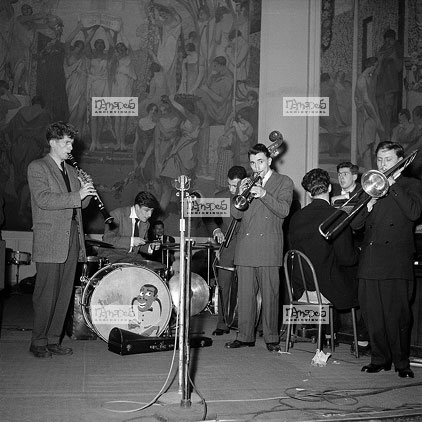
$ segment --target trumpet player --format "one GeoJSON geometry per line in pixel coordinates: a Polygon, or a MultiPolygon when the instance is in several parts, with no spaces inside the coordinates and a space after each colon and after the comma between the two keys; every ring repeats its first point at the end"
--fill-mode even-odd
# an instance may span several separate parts
{"type": "MultiPolygon", "coordinates": [[[[400,167],[388,178],[389,190],[386,195],[376,200],[372,199],[355,218],[351,223],[353,228],[364,227],[365,233],[361,249],[358,272],[359,286],[359,301],[368,331],[371,345],[371,362],[362,368],[363,372],[376,373],[382,370],[389,371],[393,363],[397,374],[403,378],[413,378],[414,374],[409,365],[411,317],[409,301],[412,293],[414,280],[413,268],[414,252],[414,226],[422,211],[422,186],[419,180],[406,177],[400,174],[405,167],[400,167]]],[[[377,169],[383,173],[391,169],[403,159],[404,153],[403,147],[397,143],[386,141],[377,145],[376,152],[377,169]]]]}
{"type": "Polygon", "coordinates": [[[278,326],[279,318],[279,268],[282,264],[283,254],[283,221],[288,216],[293,194],[293,182],[289,177],[272,171],[270,167],[272,159],[270,152],[264,144],[256,144],[248,153],[250,166],[255,176],[260,178],[260,183],[247,187],[251,182],[247,179],[242,179],[239,190],[240,194],[249,191],[252,199],[248,207],[242,210],[237,209],[234,200],[231,210],[233,218],[242,220],[237,238],[234,261],[237,271],[238,277],[241,282],[238,286],[238,325],[239,333],[237,339],[225,344],[227,348],[253,347],[255,343],[255,324],[257,304],[257,294],[259,290],[262,298],[262,323],[263,335],[267,348],[271,353],[280,351],[278,326]]]}
{"type": "Polygon", "coordinates": [[[28,167],[28,181],[31,197],[33,228],[33,241],[32,258],[36,265],[37,272],[35,289],[33,293],[34,322],[30,350],[36,358],[47,358],[53,355],[72,355],[72,348],[61,346],[61,336],[67,311],[72,294],[77,261],[86,261],[81,209],[87,206],[92,196],[97,195],[93,183],[86,183],[79,179],[75,169],[64,162],[72,150],[77,130],[69,123],[60,121],[51,124],[47,129],[46,138],[50,148],[49,153],[44,157],[31,162],[28,167]]]}

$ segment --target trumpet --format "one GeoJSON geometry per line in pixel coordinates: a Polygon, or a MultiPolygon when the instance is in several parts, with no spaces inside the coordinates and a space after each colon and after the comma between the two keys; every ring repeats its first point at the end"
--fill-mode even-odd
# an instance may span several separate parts
{"type": "Polygon", "coordinates": [[[249,206],[249,203],[254,199],[251,195],[251,191],[252,187],[258,183],[261,178],[259,174],[260,173],[256,173],[254,177],[249,179],[247,186],[244,191],[240,194],[234,196],[233,199],[233,204],[235,208],[242,211],[246,210],[249,206]]]}
{"type": "Polygon", "coordinates": [[[330,240],[343,229],[366,204],[373,198],[377,199],[386,195],[389,189],[389,185],[388,178],[398,171],[401,173],[414,159],[418,151],[417,148],[406,157],[399,161],[392,167],[384,172],[376,170],[370,170],[363,174],[361,180],[361,188],[357,189],[356,193],[352,196],[339,208],[330,216],[319,225],[319,232],[325,239],[330,240]],[[342,218],[345,207],[360,196],[363,192],[367,194],[357,203],[346,217],[342,218]]]}
{"type": "MultiPolygon", "coordinates": [[[[68,154],[67,160],[68,160],[70,164],[74,167],[77,172],[78,176],[86,183],[92,183],[92,179],[90,175],[80,168],[78,164],[72,154],[68,154]]],[[[109,214],[105,208],[104,204],[97,193],[95,197],[94,195],[94,200],[95,200],[104,219],[106,224],[110,224],[113,222],[114,218],[109,214]]]]}

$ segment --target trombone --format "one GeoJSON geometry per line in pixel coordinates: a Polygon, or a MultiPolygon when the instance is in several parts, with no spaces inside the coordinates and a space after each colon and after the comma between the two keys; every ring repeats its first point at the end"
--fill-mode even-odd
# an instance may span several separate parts
{"type": "Polygon", "coordinates": [[[413,161],[419,149],[416,149],[406,157],[399,161],[391,168],[383,172],[376,170],[370,170],[363,174],[361,180],[361,188],[356,191],[354,195],[349,198],[345,203],[319,225],[319,232],[325,239],[330,240],[345,227],[364,206],[373,198],[377,199],[386,195],[389,189],[389,185],[388,178],[400,168],[400,173],[413,161]],[[350,203],[361,195],[363,191],[367,194],[363,199],[354,206],[352,210],[344,219],[339,218],[345,214],[343,208],[348,206],[350,203]]]}

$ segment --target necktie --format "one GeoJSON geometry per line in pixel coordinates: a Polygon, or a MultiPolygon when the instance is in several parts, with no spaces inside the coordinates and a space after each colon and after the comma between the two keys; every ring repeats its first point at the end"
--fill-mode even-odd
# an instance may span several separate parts
{"type": "MultiPolygon", "coordinates": [[[[67,188],[68,192],[71,192],[70,181],[67,173],[65,169],[64,161],[62,162],[61,163],[61,172],[67,188]]],[[[76,218],[76,210],[74,207],[72,215],[72,219],[75,220],[76,218]]]]}
{"type": "Polygon", "coordinates": [[[64,179],[65,183],[67,187],[68,192],[71,192],[70,183],[69,178],[65,169],[64,162],[61,162],[61,169],[62,175],[64,179]]]}
{"type": "Polygon", "coordinates": [[[139,219],[137,218],[135,218],[135,222],[134,231],[133,237],[139,237],[139,219]]]}

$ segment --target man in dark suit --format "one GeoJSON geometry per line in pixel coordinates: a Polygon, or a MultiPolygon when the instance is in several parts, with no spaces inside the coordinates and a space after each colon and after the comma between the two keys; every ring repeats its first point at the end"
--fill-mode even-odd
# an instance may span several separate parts
{"type": "MultiPolygon", "coordinates": [[[[239,332],[238,339],[226,344],[226,348],[252,347],[255,345],[255,324],[257,304],[256,300],[258,289],[261,293],[262,299],[262,321],[263,335],[269,351],[280,352],[279,339],[279,289],[280,285],[279,268],[282,264],[283,256],[283,221],[288,216],[293,194],[293,182],[289,177],[272,171],[270,167],[272,158],[266,146],[262,144],[256,144],[248,153],[250,164],[255,176],[259,175],[261,181],[250,188],[250,194],[253,199],[249,206],[246,210],[239,210],[232,205],[231,210],[233,218],[242,220],[237,238],[234,262],[237,268],[238,277],[241,282],[238,287],[238,323],[239,332]]],[[[243,193],[249,182],[247,178],[240,183],[239,191],[243,193]]]]}
{"type": "Polygon", "coordinates": [[[33,294],[34,320],[30,350],[33,355],[40,358],[52,357],[51,355],[68,355],[73,353],[71,348],[61,346],[61,339],[65,318],[72,294],[77,262],[86,260],[81,208],[87,206],[91,197],[97,194],[92,184],[80,181],[74,168],[65,162],[73,147],[73,143],[77,132],[70,124],[63,122],[55,122],[48,127],[46,137],[50,147],[49,153],[44,157],[31,162],[28,167],[28,181],[31,199],[33,226],[33,243],[32,258],[36,265],[37,273],[35,287],[33,294]]]}
{"type": "MultiPolygon", "coordinates": [[[[164,223],[160,220],[155,220],[152,225],[151,230],[148,236],[151,242],[155,241],[160,243],[162,245],[168,244],[167,246],[171,246],[170,244],[175,244],[175,238],[171,236],[164,234],[164,223]]],[[[149,259],[159,262],[166,265],[168,270],[169,270],[175,260],[174,251],[170,249],[165,250],[163,247],[159,249],[153,251],[152,255],[149,255],[149,259]],[[167,250],[168,252],[168,263],[167,260],[167,250]]]]}
{"type": "MultiPolygon", "coordinates": [[[[217,326],[212,335],[219,336],[230,332],[229,321],[230,300],[232,296],[232,292],[237,293],[237,287],[234,282],[235,278],[234,256],[237,234],[241,223],[230,217],[221,217],[213,220],[212,226],[211,226],[213,238],[215,238],[220,245],[218,257],[218,284],[219,292],[218,301],[219,301],[217,326]],[[232,236],[227,246],[223,243],[232,223],[233,232],[232,236]]],[[[241,166],[234,166],[229,169],[227,176],[227,182],[228,188],[217,194],[216,197],[223,198],[230,198],[235,194],[239,184],[247,175],[245,168],[241,166]]]]}
{"type": "Polygon", "coordinates": [[[154,251],[160,248],[160,242],[155,242],[149,243],[147,238],[149,226],[149,220],[154,210],[159,207],[157,199],[149,192],[141,191],[136,195],[133,206],[122,207],[111,211],[110,214],[114,219],[112,224],[106,225],[103,237],[104,242],[113,245],[113,248],[108,248],[100,247],[98,253],[99,257],[105,257],[111,263],[121,262],[126,263],[141,263],[146,260],[140,253],[151,255],[154,251]]]}
{"type": "MultiPolygon", "coordinates": [[[[365,234],[361,249],[358,274],[359,282],[359,300],[370,337],[371,349],[371,363],[361,369],[365,372],[374,373],[384,370],[390,370],[392,362],[399,376],[405,378],[415,377],[409,363],[410,343],[411,313],[409,302],[412,294],[414,276],[413,265],[415,248],[414,243],[414,235],[415,221],[420,217],[422,210],[422,191],[421,180],[401,176],[402,166],[388,178],[389,190],[385,196],[377,199],[373,198],[352,222],[353,227],[365,227],[365,234]]],[[[376,150],[377,167],[380,172],[388,171],[403,159],[404,151],[400,144],[387,141],[379,143],[376,150]]]]}
{"type": "MultiPolygon", "coordinates": [[[[319,232],[319,225],[336,211],[330,204],[330,198],[331,186],[329,174],[325,170],[318,168],[310,171],[303,177],[302,186],[311,198],[312,202],[294,214],[290,222],[288,235],[290,248],[303,252],[313,264],[317,277],[321,294],[332,303],[337,310],[349,309],[358,305],[357,290],[353,284],[353,280],[348,277],[349,273],[344,270],[343,266],[352,266],[357,263],[358,257],[357,249],[353,246],[352,229],[348,226],[332,241],[327,241],[319,232]]],[[[298,299],[304,294],[302,281],[293,279],[294,298],[298,299]]],[[[313,284],[306,287],[311,291],[316,291],[313,284]]]]}
{"type": "MultiPolygon", "coordinates": [[[[358,181],[359,167],[351,162],[342,162],[337,165],[337,172],[338,180],[339,184],[333,186],[331,194],[331,203],[334,207],[339,208],[355,194],[360,189],[360,185],[358,181]]],[[[350,210],[358,200],[358,197],[357,197],[348,203],[351,205],[350,210]]],[[[346,212],[349,210],[345,210],[346,212]]]]}

